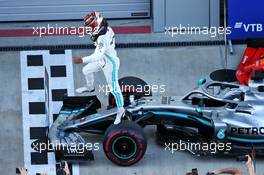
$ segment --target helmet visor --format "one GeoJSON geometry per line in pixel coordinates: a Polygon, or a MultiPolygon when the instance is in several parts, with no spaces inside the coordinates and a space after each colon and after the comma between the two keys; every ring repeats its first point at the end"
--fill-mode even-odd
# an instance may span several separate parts
{"type": "Polygon", "coordinates": [[[85,27],[86,26],[90,26],[91,22],[92,24],[95,19],[94,15],[93,17],[92,15],[89,19],[84,22],[85,27]]]}

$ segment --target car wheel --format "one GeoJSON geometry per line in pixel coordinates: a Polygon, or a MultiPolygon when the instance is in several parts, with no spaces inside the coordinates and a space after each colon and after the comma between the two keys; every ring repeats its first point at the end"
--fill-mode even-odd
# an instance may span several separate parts
{"type": "Polygon", "coordinates": [[[104,150],[105,154],[109,160],[118,165],[123,166],[129,166],[134,164],[141,160],[144,155],[146,151],[147,145],[147,140],[143,130],[139,125],[133,122],[127,121],[122,121],[120,124],[116,125],[112,125],[106,130],[103,145],[104,150]]]}

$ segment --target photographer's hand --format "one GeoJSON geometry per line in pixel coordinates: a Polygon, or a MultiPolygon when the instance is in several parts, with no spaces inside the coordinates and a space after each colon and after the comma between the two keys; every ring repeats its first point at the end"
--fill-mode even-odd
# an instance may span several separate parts
{"type": "Polygon", "coordinates": [[[23,175],[27,175],[28,174],[28,170],[24,168],[19,168],[20,174],[23,175]]]}
{"type": "Polygon", "coordinates": [[[225,174],[238,175],[242,175],[242,173],[240,169],[234,168],[226,168],[224,169],[211,171],[210,173],[213,173],[217,175],[220,174],[225,174]]]}
{"type": "Polygon", "coordinates": [[[246,156],[248,157],[248,161],[246,162],[246,166],[249,173],[249,175],[257,175],[255,173],[253,164],[251,156],[247,155],[246,156]]]}
{"type": "Polygon", "coordinates": [[[64,169],[63,169],[66,175],[71,175],[70,172],[70,170],[67,162],[65,162],[65,165],[64,169]]]}

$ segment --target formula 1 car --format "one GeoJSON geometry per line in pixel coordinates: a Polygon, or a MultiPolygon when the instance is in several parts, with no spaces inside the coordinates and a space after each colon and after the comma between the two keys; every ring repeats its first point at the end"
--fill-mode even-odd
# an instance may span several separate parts
{"type": "MultiPolygon", "coordinates": [[[[49,138],[52,145],[61,145],[55,148],[55,153],[57,161],[64,160],[93,160],[93,154],[91,150],[83,152],[79,152],[70,148],[74,145],[83,144],[87,142],[79,133],[82,132],[103,135],[104,139],[103,144],[104,153],[109,160],[118,165],[127,166],[134,164],[140,160],[144,155],[147,148],[147,139],[144,133],[144,127],[151,125],[157,125],[157,138],[159,143],[180,141],[187,143],[230,143],[232,149],[218,151],[217,154],[239,155],[243,154],[242,149],[246,153],[254,149],[258,155],[263,155],[264,145],[264,87],[262,79],[257,79],[248,86],[219,82],[208,82],[204,79],[199,80],[198,87],[188,93],[182,97],[169,96],[165,97],[159,97],[145,96],[136,92],[130,91],[125,94],[125,100],[127,105],[125,115],[121,123],[117,125],[112,124],[116,116],[117,110],[111,103],[108,109],[99,111],[101,104],[96,96],[82,97],[66,97],[63,102],[63,106],[56,121],[52,125],[49,132],[49,138]]],[[[197,150],[188,150],[192,153],[198,155],[212,155],[211,151],[197,150]]]]}

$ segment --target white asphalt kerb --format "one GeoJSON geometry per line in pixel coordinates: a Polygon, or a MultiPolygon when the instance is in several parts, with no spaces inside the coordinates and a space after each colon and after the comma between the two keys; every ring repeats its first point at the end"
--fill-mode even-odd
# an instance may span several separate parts
{"type": "MultiPolygon", "coordinates": [[[[30,140],[30,127],[49,127],[53,122],[53,114],[58,114],[60,109],[62,105],[62,101],[52,101],[52,90],[57,89],[66,89],[69,96],[75,95],[74,94],[73,67],[72,62],[72,54],[71,50],[65,50],[65,54],[50,54],[48,50],[44,50],[40,51],[24,51],[20,52],[21,72],[22,103],[23,131],[24,153],[24,165],[29,171],[29,175],[34,175],[37,173],[47,173],[50,175],[56,175],[56,165],[55,156],[53,152],[47,153],[48,159],[48,164],[32,165],[31,160],[31,152],[37,152],[32,149],[31,145],[35,140],[30,140]],[[29,102],[45,102],[46,110],[46,114],[29,114],[29,102]],[[28,78],[44,78],[44,89],[38,90],[28,90],[28,78]],[[27,57],[29,55],[42,55],[43,59],[43,66],[28,66],[27,57]],[[66,77],[51,77],[51,66],[66,66],[66,77]],[[47,86],[47,84],[47,77],[49,82],[47,86]]],[[[79,175],[79,165],[74,163],[72,167],[73,171],[73,175],[79,175]]]]}

